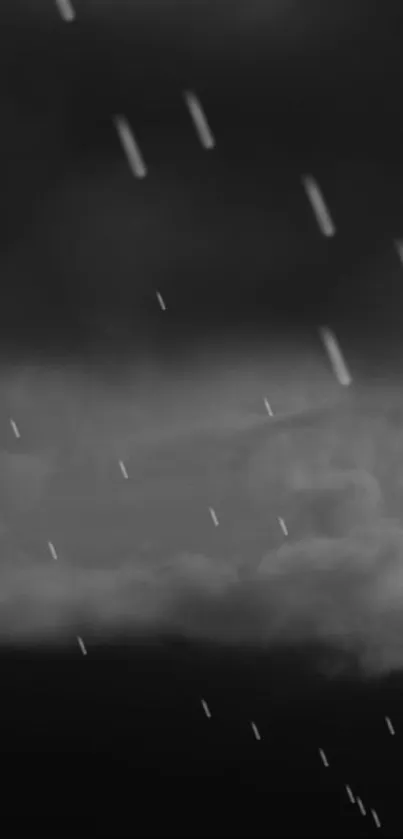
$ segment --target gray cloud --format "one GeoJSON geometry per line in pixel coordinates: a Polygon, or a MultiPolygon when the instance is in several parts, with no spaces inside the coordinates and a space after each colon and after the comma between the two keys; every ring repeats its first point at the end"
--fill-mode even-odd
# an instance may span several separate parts
{"type": "MultiPolygon", "coordinates": [[[[370,387],[335,400],[333,388],[323,389],[324,404],[296,407],[293,379],[283,382],[282,401],[272,422],[251,409],[254,397],[247,393],[248,371],[233,377],[222,372],[208,382],[204,373],[183,388],[174,380],[170,389],[155,373],[152,390],[138,380],[137,396],[100,385],[92,390],[91,407],[85,408],[85,382],[67,380],[59,389],[70,410],[59,409],[59,449],[56,438],[39,450],[1,454],[0,495],[2,510],[0,585],[0,632],[4,639],[55,641],[85,627],[93,634],[175,632],[187,637],[237,645],[252,644],[263,646],[320,642],[355,656],[365,671],[379,673],[403,666],[403,531],[400,517],[403,437],[400,422],[402,403],[395,388],[383,388],[381,403],[370,387]],[[44,552],[41,558],[18,544],[27,526],[38,518],[50,527],[59,516],[56,542],[62,553],[57,562],[44,552]],[[105,504],[98,516],[99,535],[89,551],[68,551],[69,535],[84,541],[86,510],[83,499],[92,493],[105,504]],[[100,557],[110,528],[102,522],[110,508],[111,520],[127,508],[123,544],[100,557]],[[206,514],[197,519],[200,530],[186,529],[186,518],[214,495],[224,514],[216,530],[206,514]],[[164,391],[175,395],[167,415],[157,420],[154,406],[164,391]],[[110,471],[120,455],[127,460],[130,480],[125,482],[110,471]],[[244,396],[244,406],[237,412],[232,400],[235,389],[244,396]],[[281,514],[287,522],[289,537],[283,537],[276,518],[281,514]],[[149,525],[140,533],[140,524],[148,515],[149,525]],[[11,539],[9,521],[11,513],[15,524],[11,539]],[[131,523],[140,504],[141,516],[131,523]]],[[[52,406],[54,420],[57,401],[51,375],[29,374],[22,380],[3,384],[24,426],[40,430],[52,406]]],[[[321,376],[313,362],[311,378],[321,376]]],[[[256,388],[264,387],[257,374],[256,388]]]]}

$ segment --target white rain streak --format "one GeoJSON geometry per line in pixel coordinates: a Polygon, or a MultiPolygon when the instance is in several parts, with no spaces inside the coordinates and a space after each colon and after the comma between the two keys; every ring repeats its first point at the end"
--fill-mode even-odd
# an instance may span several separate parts
{"type": "Polygon", "coordinates": [[[371,813],[375,823],[376,827],[379,828],[381,827],[381,823],[377,813],[375,810],[371,809],[371,813]]]}
{"type": "Polygon", "coordinates": [[[130,167],[134,175],[139,178],[143,178],[147,175],[147,170],[140,151],[130,127],[125,117],[121,116],[114,116],[114,122],[130,167]]]}
{"type": "Polygon", "coordinates": [[[120,469],[125,479],[128,479],[128,474],[125,465],[121,459],[119,462],[120,469]]]}
{"type": "Polygon", "coordinates": [[[70,0],[56,0],[56,4],[58,8],[59,12],[61,16],[66,22],[72,22],[75,18],[75,12],[70,0]]]}
{"type": "Polygon", "coordinates": [[[389,730],[390,734],[393,735],[395,734],[395,730],[394,729],[391,721],[389,717],[385,717],[385,720],[389,730]]]}
{"type": "Polygon", "coordinates": [[[350,801],[350,802],[354,804],[355,802],[355,798],[349,785],[346,785],[345,788],[350,801]]]}
{"type": "Polygon", "coordinates": [[[264,398],[264,403],[267,411],[269,415],[270,416],[272,417],[273,416],[273,412],[267,398],[264,398]]]}
{"type": "Polygon", "coordinates": [[[399,240],[395,240],[394,244],[399,258],[402,264],[403,264],[403,240],[401,239],[399,240]]]}
{"type": "Polygon", "coordinates": [[[329,767],[329,765],[325,752],[321,749],[319,749],[319,752],[323,763],[325,767],[329,767]]]}
{"type": "Polygon", "coordinates": [[[364,816],[366,815],[366,811],[363,803],[360,797],[357,797],[357,804],[359,808],[362,815],[364,816]]]}
{"type": "Polygon", "coordinates": [[[83,654],[83,655],[87,655],[87,651],[85,647],[84,643],[81,637],[77,635],[77,639],[81,650],[83,654]]]}
{"type": "Polygon", "coordinates": [[[190,112],[201,142],[206,149],[212,149],[215,145],[215,141],[200,103],[194,93],[188,91],[184,93],[185,100],[190,112]]]}
{"type": "Polygon", "coordinates": [[[289,535],[288,534],[288,530],[287,527],[283,518],[279,517],[278,516],[278,520],[281,528],[285,536],[289,535]]]}
{"type": "Polygon", "coordinates": [[[211,718],[211,713],[206,701],[203,699],[201,699],[201,703],[205,713],[208,718],[211,718]]]}
{"type": "Polygon", "coordinates": [[[213,508],[210,507],[209,510],[215,526],[218,526],[219,524],[217,516],[213,508]]]}
{"type": "Polygon", "coordinates": [[[48,544],[49,549],[52,556],[54,560],[56,560],[58,559],[56,550],[52,542],[49,541],[48,544]]]}
{"type": "Polygon", "coordinates": [[[349,372],[336,338],[334,334],[326,327],[321,327],[319,331],[324,344],[329,356],[329,358],[335,374],[340,384],[347,387],[351,384],[352,378],[349,372]]]}
{"type": "Polygon", "coordinates": [[[261,737],[256,725],[254,722],[251,722],[250,724],[251,726],[256,739],[260,741],[261,739],[261,737]]]}
{"type": "Polygon", "coordinates": [[[21,438],[19,437],[21,436],[18,428],[14,420],[12,419],[10,419],[10,423],[14,433],[17,438],[21,438]]]}
{"type": "Polygon", "coordinates": [[[160,293],[157,290],[156,295],[158,300],[161,307],[164,311],[166,310],[166,306],[164,301],[160,293]]]}
{"type": "Polygon", "coordinates": [[[324,236],[329,237],[334,236],[336,231],[335,227],[325,203],[323,196],[317,183],[313,177],[309,175],[302,178],[306,193],[312,207],[319,227],[324,236]]]}

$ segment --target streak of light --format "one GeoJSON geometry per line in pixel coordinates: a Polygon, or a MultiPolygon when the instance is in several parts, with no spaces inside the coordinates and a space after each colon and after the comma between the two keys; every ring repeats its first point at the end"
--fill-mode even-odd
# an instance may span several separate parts
{"type": "Polygon", "coordinates": [[[17,438],[21,438],[19,437],[21,436],[18,428],[14,420],[12,419],[10,419],[10,423],[14,433],[17,438]]]}
{"type": "Polygon", "coordinates": [[[357,803],[361,813],[364,817],[366,815],[366,811],[363,803],[360,797],[357,797],[357,803]]]}
{"type": "Polygon", "coordinates": [[[218,526],[219,524],[217,516],[213,508],[210,507],[209,510],[215,526],[218,526]]]}
{"type": "Polygon", "coordinates": [[[143,178],[147,175],[147,170],[140,151],[130,127],[127,120],[124,116],[119,115],[114,117],[114,123],[124,150],[130,167],[134,175],[139,178],[143,178]]]}
{"type": "Polygon", "coordinates": [[[190,112],[202,145],[207,149],[212,149],[215,145],[215,141],[200,103],[195,94],[187,90],[184,94],[185,100],[190,112]]]}
{"type": "Polygon", "coordinates": [[[203,699],[201,699],[201,703],[205,713],[208,718],[211,718],[211,713],[207,704],[205,700],[203,699]]]}
{"type": "Polygon", "coordinates": [[[164,301],[160,293],[157,290],[156,295],[161,307],[164,311],[166,310],[166,306],[164,301]]]}
{"type": "Polygon", "coordinates": [[[377,828],[379,828],[381,827],[381,823],[377,813],[375,810],[371,809],[371,813],[375,822],[377,828]]]}
{"type": "Polygon", "coordinates": [[[302,176],[302,180],[306,193],[312,207],[319,227],[323,235],[327,237],[331,237],[335,235],[336,231],[335,227],[325,203],[323,196],[317,183],[313,177],[309,175],[302,176]]]}
{"type": "Polygon", "coordinates": [[[325,753],[320,747],[319,751],[322,761],[325,767],[329,767],[329,764],[325,753]]]}
{"type": "Polygon", "coordinates": [[[70,1],[71,0],[56,0],[56,4],[58,8],[60,14],[63,19],[67,22],[72,22],[75,18],[75,11],[70,1]]]}
{"type": "Polygon", "coordinates": [[[285,536],[289,535],[288,534],[288,530],[287,527],[283,518],[279,517],[278,516],[278,520],[281,528],[285,536]]]}
{"type": "Polygon", "coordinates": [[[128,479],[128,474],[125,466],[122,460],[119,460],[119,465],[123,475],[125,479],[128,479]]]}
{"type": "Polygon", "coordinates": [[[273,416],[273,412],[267,399],[268,398],[264,398],[264,403],[267,411],[269,415],[269,416],[273,416]]]}
{"type": "Polygon", "coordinates": [[[52,542],[49,541],[48,544],[49,549],[52,556],[54,560],[56,560],[58,559],[56,550],[52,542]]]}
{"type": "Polygon", "coordinates": [[[391,735],[394,735],[395,733],[392,723],[389,717],[385,717],[385,720],[391,735]]]}
{"type": "Polygon", "coordinates": [[[261,739],[261,737],[256,725],[254,722],[252,722],[250,723],[256,739],[260,741],[261,739]]]}
{"type": "Polygon", "coordinates": [[[87,651],[85,647],[84,643],[81,637],[77,635],[77,639],[81,650],[83,654],[83,655],[87,655],[87,651]]]}
{"type": "Polygon", "coordinates": [[[351,803],[355,803],[355,798],[349,785],[346,785],[345,787],[350,801],[351,803]]]}
{"type": "Polygon", "coordinates": [[[326,327],[321,327],[319,331],[323,342],[327,351],[335,374],[340,384],[344,386],[349,386],[352,382],[352,378],[349,372],[336,338],[334,334],[326,327]]]}
{"type": "Polygon", "coordinates": [[[399,240],[395,240],[394,244],[398,255],[401,262],[403,265],[403,240],[401,239],[399,240]]]}

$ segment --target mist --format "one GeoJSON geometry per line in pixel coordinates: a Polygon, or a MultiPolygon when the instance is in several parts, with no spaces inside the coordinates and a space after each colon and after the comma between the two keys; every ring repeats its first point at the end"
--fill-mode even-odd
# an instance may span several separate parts
{"type": "Polygon", "coordinates": [[[97,382],[83,371],[29,365],[2,374],[2,394],[21,433],[1,456],[0,496],[2,502],[0,592],[0,630],[2,644],[57,644],[75,636],[103,639],[123,633],[133,638],[174,636],[232,646],[264,649],[318,643],[355,659],[362,672],[369,675],[399,670],[403,664],[402,621],[403,592],[401,502],[402,400],[394,384],[374,381],[346,390],[333,383],[318,344],[318,352],[268,359],[243,355],[193,362],[192,374],[182,378],[179,371],[133,367],[117,385],[98,377],[97,382]],[[303,373],[310,386],[302,397],[297,385],[303,373]],[[266,412],[263,398],[270,393],[273,417],[266,412]],[[278,524],[280,516],[287,523],[287,536],[278,524]],[[49,553],[49,541],[55,546],[57,560],[49,553]],[[118,463],[124,462],[128,478],[124,477],[118,463]],[[214,509],[219,524],[214,524],[209,509],[214,509]]]}

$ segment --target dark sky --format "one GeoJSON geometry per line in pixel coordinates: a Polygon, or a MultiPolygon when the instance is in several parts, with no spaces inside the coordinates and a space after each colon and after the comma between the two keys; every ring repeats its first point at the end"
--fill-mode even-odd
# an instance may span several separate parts
{"type": "Polygon", "coordinates": [[[322,317],[348,321],[356,334],[370,318],[392,339],[400,300],[400,275],[392,240],[400,235],[401,199],[400,109],[402,60],[399,4],[365,3],[319,3],[241,2],[80,2],[73,23],[64,23],[53,2],[26,3],[19,0],[3,16],[1,52],[2,138],[2,273],[5,302],[2,314],[3,342],[45,346],[49,353],[59,342],[70,352],[102,344],[104,326],[112,323],[126,339],[160,352],[183,341],[211,342],[214,333],[232,345],[241,330],[266,335],[268,322],[276,332],[305,330],[322,317]],[[131,178],[113,123],[113,115],[121,113],[128,117],[150,173],[143,182],[131,178]],[[302,174],[311,172],[319,183],[333,215],[338,235],[329,241],[321,236],[301,184],[302,174]],[[186,88],[196,91],[217,140],[213,152],[203,150],[182,99],[186,88]],[[154,294],[158,287],[171,313],[162,320],[154,294]]]}
{"type": "Polygon", "coordinates": [[[10,819],[10,835],[73,836],[401,836],[403,604],[402,433],[403,271],[398,245],[403,238],[403,21],[400,3],[269,0],[73,0],[75,20],[67,24],[53,0],[6,0],[0,22],[0,279],[0,642],[4,824],[10,819]],[[127,118],[147,166],[146,178],[133,177],[116,132],[115,115],[127,118]],[[303,186],[306,174],[317,180],[334,224],[335,236],[323,236],[303,186]],[[323,325],[336,335],[352,375],[350,388],[339,384],[320,337],[323,325]],[[214,149],[203,148],[184,100],[188,89],[198,97],[215,138],[214,149]]]}

